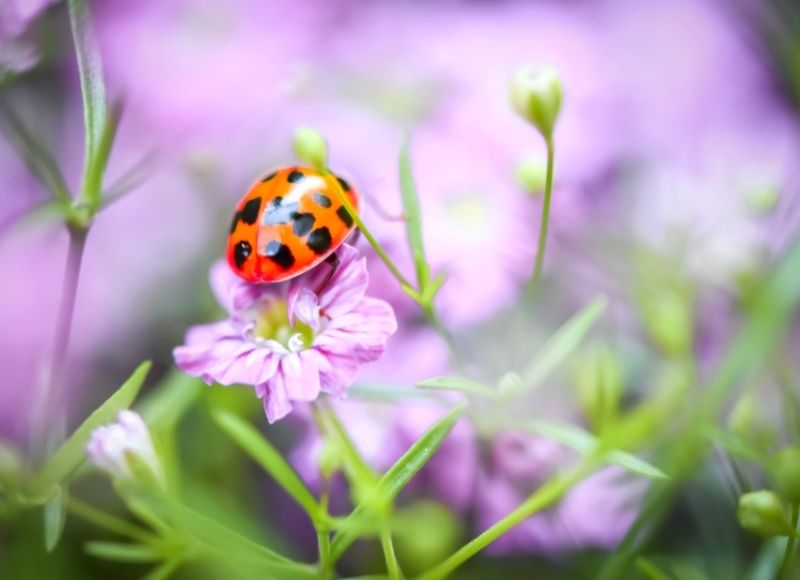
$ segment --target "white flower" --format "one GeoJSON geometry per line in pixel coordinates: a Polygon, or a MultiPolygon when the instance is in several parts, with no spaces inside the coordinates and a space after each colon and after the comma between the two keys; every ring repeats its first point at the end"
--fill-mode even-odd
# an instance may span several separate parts
{"type": "Polygon", "coordinates": [[[163,486],[164,478],[163,469],[155,450],[149,430],[140,415],[130,410],[124,410],[119,413],[117,422],[97,429],[93,432],[86,448],[87,454],[91,462],[113,477],[131,481],[137,478],[137,464],[146,466],[150,471],[159,485],[163,486]]]}

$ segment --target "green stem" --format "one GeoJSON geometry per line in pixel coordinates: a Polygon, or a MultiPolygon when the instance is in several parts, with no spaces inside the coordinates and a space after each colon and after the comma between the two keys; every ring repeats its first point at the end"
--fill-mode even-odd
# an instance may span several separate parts
{"type": "MultiPolygon", "coordinates": [[[[365,237],[387,267],[402,286],[413,290],[415,288],[407,278],[403,275],[384,250],[361,218],[358,212],[350,202],[336,179],[331,180],[334,191],[353,219],[358,228],[365,237]]],[[[333,175],[330,171],[326,171],[327,175],[333,175]]]]}
{"type": "Polygon", "coordinates": [[[333,563],[331,559],[330,538],[330,531],[327,522],[329,515],[328,511],[330,483],[329,479],[325,478],[322,484],[322,490],[320,498],[320,513],[324,516],[320,522],[316,522],[316,527],[320,562],[319,567],[319,575],[322,580],[329,578],[331,574],[333,563]]]}
{"type": "MultiPolygon", "coordinates": [[[[792,558],[794,546],[796,541],[796,535],[790,535],[787,541],[781,566],[776,577],[779,580],[786,578],[792,558]]],[[[792,504],[792,526],[793,530],[797,530],[798,520],[800,517],[800,504],[796,502],[792,504]]]]}
{"type": "Polygon", "coordinates": [[[545,182],[544,202],[540,225],[539,235],[535,265],[532,281],[534,287],[538,285],[541,277],[547,237],[549,226],[550,208],[551,204],[554,162],[554,147],[552,137],[546,138],[547,154],[546,183],[545,182]]]}
{"type": "Polygon", "coordinates": [[[390,580],[399,580],[403,578],[402,572],[398,563],[393,543],[390,526],[388,524],[384,524],[381,528],[380,537],[386,563],[388,576],[390,580]]]}
{"type": "Polygon", "coordinates": [[[584,457],[584,460],[571,470],[550,480],[525,500],[521,505],[461,548],[443,562],[417,579],[420,580],[436,580],[446,577],[470,558],[488,546],[509,530],[533,515],[555,504],[578,483],[595,469],[599,462],[596,455],[584,457]]]}
{"type": "Polygon", "coordinates": [[[67,500],[66,508],[69,512],[97,526],[118,534],[123,535],[144,544],[152,541],[152,536],[141,528],[126,521],[101,511],[70,496],[67,500]]]}

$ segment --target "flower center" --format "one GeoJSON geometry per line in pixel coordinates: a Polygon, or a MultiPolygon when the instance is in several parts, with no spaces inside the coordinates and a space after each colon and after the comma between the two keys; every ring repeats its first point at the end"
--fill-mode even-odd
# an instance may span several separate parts
{"type": "Polygon", "coordinates": [[[303,345],[307,347],[313,342],[314,336],[313,329],[299,320],[295,320],[295,326],[290,325],[287,304],[284,300],[270,300],[256,313],[255,326],[253,330],[254,337],[269,340],[274,340],[288,347],[292,336],[299,335],[303,345]]]}

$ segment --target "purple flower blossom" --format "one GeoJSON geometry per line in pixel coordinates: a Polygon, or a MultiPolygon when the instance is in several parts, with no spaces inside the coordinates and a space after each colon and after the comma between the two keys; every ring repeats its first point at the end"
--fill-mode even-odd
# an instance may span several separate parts
{"type": "Polygon", "coordinates": [[[223,262],[219,262],[211,269],[211,283],[219,301],[231,315],[225,320],[192,328],[188,331],[184,345],[174,349],[174,358],[179,368],[208,382],[229,385],[240,383],[254,386],[258,397],[262,399],[268,421],[273,422],[287,415],[292,409],[291,401],[313,401],[322,392],[343,396],[354,380],[360,366],[381,357],[388,339],[397,329],[394,313],[386,302],[365,296],[369,279],[365,261],[354,248],[346,245],[339,250],[340,265],[319,296],[310,289],[318,287],[327,272],[324,266],[294,280],[288,285],[249,284],[236,277],[223,262]]]}
{"type": "Polygon", "coordinates": [[[135,471],[131,464],[133,456],[149,468],[158,483],[163,484],[164,478],[163,468],[157,455],[148,429],[141,416],[134,411],[124,410],[119,413],[118,422],[95,429],[86,448],[87,455],[92,463],[112,476],[125,479],[134,479],[135,471]]]}
{"type": "MultiPolygon", "coordinates": [[[[591,547],[610,550],[622,539],[638,513],[639,500],[645,484],[638,480],[630,479],[619,467],[609,467],[601,470],[581,481],[563,499],[550,509],[532,516],[510,530],[495,542],[489,550],[497,554],[520,553],[539,553],[552,554],[572,549],[591,547]]],[[[481,491],[475,496],[478,529],[486,529],[517,507],[542,484],[556,475],[557,471],[574,455],[551,441],[519,432],[500,432],[493,439],[491,449],[491,461],[479,476],[478,487],[481,491]]]]}

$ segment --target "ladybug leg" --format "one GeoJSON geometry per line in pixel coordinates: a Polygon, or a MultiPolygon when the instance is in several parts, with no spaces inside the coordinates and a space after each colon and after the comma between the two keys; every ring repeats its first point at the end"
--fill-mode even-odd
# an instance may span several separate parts
{"type": "Polygon", "coordinates": [[[394,222],[405,221],[405,216],[403,213],[397,214],[393,214],[384,208],[376,198],[363,194],[362,197],[365,201],[376,213],[381,218],[386,221],[394,222]]]}
{"type": "Polygon", "coordinates": [[[317,287],[314,293],[318,296],[322,293],[329,283],[338,268],[340,261],[338,257],[337,253],[334,252],[324,261],[331,266],[330,267],[326,275],[317,287]]]}
{"type": "Polygon", "coordinates": [[[360,229],[356,228],[355,228],[347,240],[347,243],[352,246],[355,246],[359,240],[361,235],[360,229]]]}

